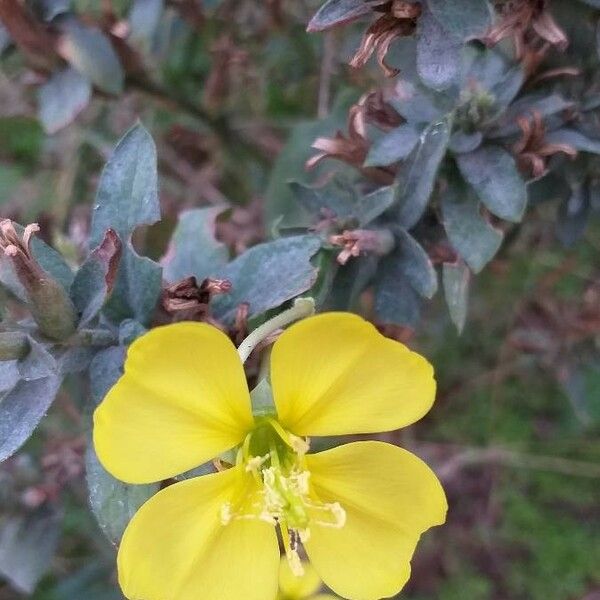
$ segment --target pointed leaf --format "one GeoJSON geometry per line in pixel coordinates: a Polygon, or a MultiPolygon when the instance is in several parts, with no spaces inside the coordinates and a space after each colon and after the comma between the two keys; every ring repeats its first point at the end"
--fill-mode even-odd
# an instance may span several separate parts
{"type": "Polygon", "coordinates": [[[194,276],[200,282],[220,268],[225,266],[230,256],[226,246],[215,238],[215,220],[227,207],[208,207],[185,211],[180,214],[178,224],[173,234],[169,250],[162,261],[164,277],[168,282],[174,282],[189,276],[194,276]]]}
{"type": "Polygon", "coordinates": [[[594,154],[600,154],[600,140],[591,138],[580,131],[569,128],[562,128],[553,131],[546,134],[545,138],[545,142],[552,144],[563,144],[571,146],[577,151],[586,152],[594,154]]]}
{"type": "Polygon", "coordinates": [[[396,256],[390,255],[381,261],[375,281],[375,309],[379,322],[414,327],[419,321],[422,301],[401,268],[396,256]]]}
{"type": "Polygon", "coordinates": [[[57,513],[48,508],[44,507],[27,516],[20,516],[6,517],[0,522],[0,572],[11,584],[14,588],[27,595],[33,593],[39,581],[48,570],[57,547],[59,539],[61,522],[57,513]]]}
{"type": "Polygon", "coordinates": [[[38,89],[39,114],[43,127],[47,133],[52,134],[58,131],[72,122],[83,109],[88,105],[92,90],[90,80],[72,68],[67,68],[53,74],[47,82],[38,89]]]}
{"type": "Polygon", "coordinates": [[[417,69],[420,79],[428,86],[437,90],[446,89],[456,82],[461,69],[461,55],[462,43],[460,39],[453,34],[447,31],[443,24],[428,10],[424,10],[418,21],[417,30],[417,69]]]}
{"type": "Polygon", "coordinates": [[[444,263],[443,268],[443,281],[444,293],[451,319],[460,334],[463,331],[466,320],[468,305],[468,298],[471,274],[467,266],[461,261],[455,264],[444,263]]]}
{"type": "Polygon", "coordinates": [[[499,249],[503,237],[502,233],[494,228],[480,215],[478,203],[464,183],[449,178],[447,190],[442,198],[442,207],[443,223],[450,241],[455,249],[475,273],[480,272],[483,268],[493,257],[499,249]]]}
{"type": "Polygon", "coordinates": [[[396,232],[396,248],[393,254],[398,262],[397,268],[407,279],[415,291],[421,296],[431,299],[437,291],[438,285],[437,275],[429,257],[422,247],[409,233],[401,229],[396,232]]]}
{"type": "Polygon", "coordinates": [[[83,25],[73,18],[63,23],[62,28],[63,34],[59,43],[58,50],[62,57],[78,71],[90,80],[99,89],[110,94],[118,94],[122,92],[124,80],[124,72],[118,57],[108,38],[100,29],[83,25]]]}
{"type": "Polygon", "coordinates": [[[380,166],[387,166],[405,158],[412,152],[419,140],[419,134],[414,127],[408,124],[404,124],[389,132],[373,144],[368,154],[364,164],[365,167],[380,166]]]}
{"type": "Polygon", "coordinates": [[[102,173],[93,214],[91,230],[91,245],[100,245],[107,229],[114,229],[125,245],[114,290],[105,310],[111,319],[118,321],[132,317],[145,325],[150,319],[159,296],[161,284],[161,267],[153,261],[138,255],[131,244],[130,237],[137,226],[154,224],[160,217],[157,183],[156,149],[150,133],[139,123],[129,130],[119,142],[102,173]]]}
{"type": "Polygon", "coordinates": [[[323,31],[330,28],[344,24],[356,19],[363,15],[370,13],[372,9],[364,0],[327,0],[313,17],[308,26],[306,31],[313,32],[323,31]]]}
{"type": "Polygon", "coordinates": [[[449,123],[445,120],[430,125],[422,134],[420,143],[410,159],[403,164],[398,176],[398,211],[397,220],[399,225],[408,230],[412,228],[420,219],[427,206],[434,187],[438,170],[445,155],[450,135],[450,128],[449,123]]]}
{"type": "Polygon", "coordinates": [[[51,405],[59,389],[61,382],[61,377],[54,375],[39,379],[19,381],[8,393],[3,396],[0,402],[0,462],[6,459],[19,449],[31,435],[51,405]]]}
{"type": "Polygon", "coordinates": [[[86,325],[98,314],[112,290],[115,282],[122,250],[121,242],[114,230],[108,229],[100,245],[92,251],[77,273],[71,288],[71,298],[80,316],[79,327],[86,325]]]}

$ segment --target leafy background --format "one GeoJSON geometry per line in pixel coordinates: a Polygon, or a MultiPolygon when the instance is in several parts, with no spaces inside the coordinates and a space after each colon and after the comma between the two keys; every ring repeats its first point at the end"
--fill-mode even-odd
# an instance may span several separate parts
{"type": "MultiPolygon", "coordinates": [[[[384,80],[376,64],[357,70],[346,66],[366,27],[363,21],[322,33],[306,33],[306,25],[322,3],[240,0],[107,2],[40,0],[29,4],[30,21],[20,29],[34,32],[33,41],[13,38],[0,28],[0,210],[3,217],[42,225],[42,236],[74,267],[102,240],[107,225],[116,230],[124,247],[117,287],[134,295],[113,294],[102,314],[120,324],[116,335],[124,345],[146,327],[154,300],[143,295],[161,285],[152,261],[168,255],[162,276],[170,284],[191,273],[229,278],[237,283],[231,293],[213,298],[212,310],[224,323],[234,322],[238,288],[254,299],[256,317],[309,289],[326,307],[355,307],[378,319],[390,335],[407,339],[436,365],[439,390],[435,411],[411,430],[383,436],[417,452],[432,464],[444,482],[452,505],[447,526],[427,535],[413,562],[413,577],[402,599],[595,599],[600,593],[599,461],[600,379],[598,344],[600,295],[599,224],[591,218],[593,193],[573,209],[577,190],[596,187],[594,77],[597,61],[595,3],[552,2],[552,11],[566,32],[578,31],[567,53],[550,55],[549,68],[575,64],[588,70],[583,84],[558,82],[540,86],[537,97],[499,57],[472,43],[472,67],[458,75],[451,61],[427,71],[408,40],[398,40],[391,52],[408,79],[416,67],[422,80],[432,85],[397,106],[406,122],[388,132],[374,131],[365,167],[378,168],[401,164],[394,175],[403,195],[417,203],[400,205],[399,224],[412,233],[396,233],[401,255],[381,260],[375,286],[360,294],[376,268],[368,256],[351,260],[341,269],[334,260],[338,251],[305,226],[324,205],[362,225],[387,223],[391,195],[365,184],[350,166],[328,162],[309,173],[303,168],[315,139],[345,130],[348,110],[364,92],[384,80]],[[514,144],[514,118],[523,108],[540,110],[551,129],[583,151],[574,163],[563,161],[533,190],[525,220],[513,225],[483,217],[458,202],[486,165],[459,158],[483,144],[514,144]],[[473,78],[507,94],[500,110],[475,120],[464,97],[473,78]],[[120,148],[145,168],[143,189],[103,168],[121,135],[133,126],[120,148]],[[451,255],[436,277],[429,238],[439,230],[426,207],[431,200],[463,262],[451,255]],[[574,101],[582,109],[585,137],[577,137],[564,113],[574,101]],[[153,145],[138,123],[141,119],[156,144],[161,220],[153,187],[153,145]],[[432,145],[409,156],[389,154],[410,147],[423,132],[432,145]],[[452,149],[441,168],[448,186],[445,192],[432,184],[448,145],[452,149]],[[339,176],[322,189],[311,189],[334,165],[339,176]],[[143,285],[132,288],[130,272],[147,274],[143,285]],[[448,308],[436,290],[438,277],[447,293],[448,308]],[[267,252],[256,244],[280,235],[267,252]],[[401,294],[387,284],[408,279],[401,294]],[[258,267],[272,279],[252,277],[258,267]],[[140,203],[126,211],[132,193],[140,203]]],[[[30,353],[19,369],[35,370],[35,385],[54,385],[45,369],[55,360],[66,379],[49,413],[23,448],[0,466],[0,600],[28,597],[40,600],[120,598],[115,582],[113,545],[130,514],[154,489],[121,487],[106,475],[86,447],[90,412],[117,374],[123,351],[117,344],[95,354],[88,381],[71,373],[87,367],[90,357],[65,356],[30,340],[30,353]]],[[[504,173],[487,209],[510,222],[521,221],[523,181],[504,173]]],[[[92,314],[97,297],[104,301],[103,262],[89,257],[86,280],[98,283],[97,296],[72,292],[73,299],[92,314]]],[[[455,27],[468,27],[471,2],[456,0],[455,27]]],[[[3,311],[12,318],[27,314],[9,293],[3,292],[3,311]]],[[[3,361],[0,393],[10,392],[14,367],[3,361]]]]}

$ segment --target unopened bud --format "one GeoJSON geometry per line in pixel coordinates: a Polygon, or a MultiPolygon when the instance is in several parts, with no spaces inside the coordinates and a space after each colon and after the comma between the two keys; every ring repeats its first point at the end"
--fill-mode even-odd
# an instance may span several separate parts
{"type": "Polygon", "coordinates": [[[32,237],[40,228],[34,223],[25,227],[22,236],[18,235],[11,220],[5,219],[0,222],[0,250],[12,263],[16,276],[25,290],[30,311],[42,334],[57,340],[65,340],[75,332],[77,319],[76,311],[65,289],[45,271],[41,267],[32,254],[30,245],[32,237]]]}
{"type": "Polygon", "coordinates": [[[29,349],[29,344],[26,335],[20,332],[10,331],[3,332],[0,332],[0,361],[18,360],[26,356],[29,349]]]}

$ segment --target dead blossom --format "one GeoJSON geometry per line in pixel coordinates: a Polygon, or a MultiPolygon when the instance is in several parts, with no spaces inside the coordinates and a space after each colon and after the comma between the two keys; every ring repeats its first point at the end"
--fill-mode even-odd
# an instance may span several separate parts
{"type": "Polygon", "coordinates": [[[563,153],[573,159],[578,155],[575,148],[567,144],[561,143],[547,143],[546,138],[546,128],[541,114],[536,110],[531,116],[522,116],[516,119],[523,136],[514,144],[512,149],[521,170],[536,178],[540,177],[546,172],[548,159],[555,154],[563,153]]]}
{"type": "Polygon", "coordinates": [[[27,288],[26,280],[36,280],[44,277],[45,275],[31,253],[30,245],[34,234],[40,231],[39,226],[35,223],[27,225],[24,229],[22,235],[18,234],[12,221],[8,219],[0,220],[0,248],[5,256],[11,259],[18,277],[27,288]]]}
{"type": "Polygon", "coordinates": [[[377,0],[368,2],[373,6],[373,10],[378,13],[383,13],[367,30],[363,37],[359,47],[349,64],[354,68],[359,68],[365,65],[372,55],[376,54],[378,63],[388,78],[398,74],[399,70],[388,65],[385,60],[391,43],[398,37],[409,36],[414,33],[417,21],[422,11],[420,3],[416,3],[400,0],[392,0],[384,1],[377,0]]]}
{"type": "Polygon", "coordinates": [[[361,170],[371,178],[384,184],[389,184],[393,179],[393,174],[384,168],[362,168],[371,145],[367,133],[367,124],[371,124],[385,131],[402,124],[403,118],[386,102],[382,90],[377,90],[366,94],[354,105],[350,108],[348,118],[348,136],[338,130],[333,138],[318,137],[311,146],[319,152],[306,162],[306,168],[310,170],[326,158],[334,158],[361,170]]]}
{"type": "Polygon", "coordinates": [[[374,254],[378,256],[384,256],[390,253],[394,246],[394,242],[393,235],[387,230],[378,230],[358,229],[356,230],[346,230],[342,234],[329,236],[329,240],[332,245],[342,247],[341,251],[337,257],[337,262],[342,265],[346,264],[350,258],[366,254],[374,254]]]}
{"type": "Polygon", "coordinates": [[[540,40],[545,42],[562,50],[568,45],[568,39],[565,33],[556,22],[549,10],[547,0],[503,0],[496,3],[496,10],[499,16],[499,22],[490,29],[484,39],[487,44],[491,46],[506,38],[513,38],[517,59],[521,59],[525,54],[528,47],[540,40]]]}
{"type": "Polygon", "coordinates": [[[210,301],[213,296],[226,293],[231,290],[231,284],[228,280],[206,278],[198,285],[196,277],[192,276],[181,280],[165,288],[162,293],[161,303],[164,310],[178,320],[199,320],[213,322],[210,316],[210,301]]]}

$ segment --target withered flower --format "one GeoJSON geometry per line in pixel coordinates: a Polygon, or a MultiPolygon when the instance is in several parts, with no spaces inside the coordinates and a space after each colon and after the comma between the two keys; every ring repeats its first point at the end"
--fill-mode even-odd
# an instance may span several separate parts
{"type": "Polygon", "coordinates": [[[8,219],[0,220],[0,251],[11,263],[15,273],[26,294],[28,306],[34,319],[38,325],[41,333],[56,340],[65,340],[75,332],[77,320],[76,311],[67,293],[61,284],[52,278],[38,263],[31,250],[31,242],[33,235],[39,231],[38,224],[31,224],[25,227],[21,236],[17,232],[14,223],[8,219]]]}
{"type": "Polygon", "coordinates": [[[345,265],[351,257],[356,257],[366,254],[374,254],[378,256],[384,256],[390,253],[394,247],[395,242],[393,236],[390,231],[385,229],[379,230],[358,229],[354,230],[346,230],[342,234],[329,236],[329,240],[332,245],[343,247],[337,258],[337,262],[342,265],[345,265]]]}
{"type": "Polygon", "coordinates": [[[378,13],[383,13],[367,30],[363,37],[359,47],[349,64],[356,69],[364,66],[371,56],[375,53],[379,64],[387,77],[393,77],[398,74],[399,70],[388,65],[385,61],[389,48],[393,40],[399,37],[412,35],[415,31],[417,20],[421,14],[422,9],[420,4],[402,0],[370,0],[369,4],[373,5],[373,10],[378,13]]]}
{"type": "Polygon", "coordinates": [[[370,147],[370,143],[367,138],[366,133],[366,126],[363,106],[359,103],[350,108],[348,119],[348,136],[344,135],[341,131],[338,131],[333,138],[317,138],[311,146],[320,152],[309,159],[306,164],[306,168],[312,168],[326,158],[335,158],[358,168],[362,167],[370,147]]]}
{"type": "Polygon", "coordinates": [[[162,293],[161,304],[165,311],[179,320],[199,320],[214,323],[210,316],[210,301],[213,296],[229,292],[232,284],[226,280],[206,278],[198,285],[196,277],[192,276],[181,280],[165,288],[162,293]]]}
{"type": "Polygon", "coordinates": [[[549,12],[547,0],[502,0],[497,2],[495,8],[500,17],[498,23],[490,29],[484,39],[485,43],[491,46],[506,38],[512,37],[515,45],[516,55],[519,60],[525,55],[528,46],[540,39],[562,50],[568,45],[568,38],[549,12]]]}
{"type": "Polygon", "coordinates": [[[401,124],[404,119],[385,101],[382,91],[378,90],[363,95],[358,102],[350,108],[348,118],[348,135],[338,131],[333,138],[318,137],[311,146],[320,152],[306,161],[306,168],[310,170],[326,158],[334,158],[361,170],[364,174],[385,185],[391,183],[394,177],[393,173],[385,168],[364,168],[363,165],[371,144],[367,136],[367,123],[372,124],[383,130],[388,130],[401,124]]]}
{"type": "Polygon", "coordinates": [[[516,119],[523,136],[513,145],[512,150],[522,171],[528,173],[535,178],[541,177],[546,172],[548,159],[555,154],[562,153],[574,159],[577,155],[576,148],[564,143],[550,143],[545,140],[546,130],[541,113],[535,111],[532,116],[522,116],[516,119]]]}

